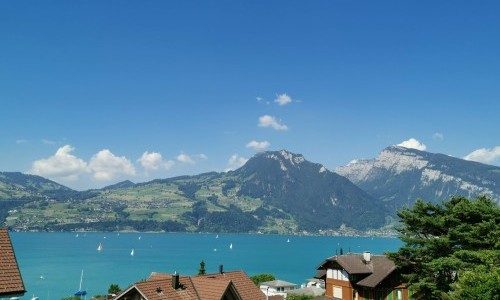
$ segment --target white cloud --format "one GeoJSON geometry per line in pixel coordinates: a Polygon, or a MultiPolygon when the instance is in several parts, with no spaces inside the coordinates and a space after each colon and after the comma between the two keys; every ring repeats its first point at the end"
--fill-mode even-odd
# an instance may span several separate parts
{"type": "Polygon", "coordinates": [[[197,161],[203,160],[207,160],[208,159],[207,155],[203,154],[204,153],[199,154],[189,155],[185,153],[180,153],[176,158],[178,162],[191,164],[193,165],[197,163],[197,161]]]}
{"type": "Polygon", "coordinates": [[[42,143],[48,145],[52,145],[57,143],[54,141],[49,140],[45,139],[42,139],[42,143]]]}
{"type": "Polygon", "coordinates": [[[228,171],[234,170],[244,165],[248,160],[247,158],[242,157],[237,154],[233,154],[229,159],[228,161],[228,165],[225,171],[227,172],[228,171]]]}
{"type": "Polygon", "coordinates": [[[406,148],[410,148],[419,150],[424,151],[427,149],[426,145],[425,145],[421,143],[417,140],[413,138],[409,138],[411,139],[404,141],[399,144],[397,144],[397,146],[401,146],[406,148]]]}
{"type": "Polygon", "coordinates": [[[286,105],[292,102],[292,98],[285,93],[284,94],[278,95],[274,102],[280,104],[278,105],[282,106],[286,105]]]}
{"type": "Polygon", "coordinates": [[[17,145],[18,144],[23,144],[28,142],[28,140],[24,139],[19,139],[15,141],[17,145]]]}
{"type": "Polygon", "coordinates": [[[184,163],[195,164],[195,162],[189,155],[182,153],[178,155],[177,158],[178,161],[184,163]]]}
{"type": "Polygon", "coordinates": [[[159,153],[155,152],[151,152],[146,151],[142,155],[137,161],[139,162],[146,171],[147,172],[152,171],[156,171],[160,169],[170,170],[175,163],[174,161],[170,160],[167,161],[163,160],[162,155],[159,153]]]}
{"type": "Polygon", "coordinates": [[[492,149],[483,148],[475,150],[463,158],[467,160],[475,161],[485,163],[490,163],[498,159],[500,159],[500,146],[497,146],[492,149]]]}
{"type": "Polygon", "coordinates": [[[265,115],[260,117],[259,116],[259,121],[258,126],[261,127],[268,128],[266,127],[271,127],[276,130],[286,130],[289,128],[284,124],[282,124],[278,122],[275,118],[275,117],[269,115],[265,115]]]}
{"type": "Polygon", "coordinates": [[[252,148],[256,150],[257,151],[262,151],[266,149],[266,148],[270,146],[270,143],[267,141],[258,142],[258,141],[253,140],[247,144],[246,147],[248,148],[252,148]]]}
{"type": "Polygon", "coordinates": [[[121,175],[135,175],[135,169],[131,162],[127,158],[123,156],[119,157],[114,155],[112,152],[106,149],[100,151],[96,154],[92,156],[89,164],[89,168],[93,173],[93,178],[99,181],[107,181],[112,180],[121,175]]]}
{"type": "Polygon", "coordinates": [[[71,154],[75,149],[69,145],[64,146],[59,148],[53,156],[33,162],[30,173],[50,178],[54,178],[72,181],[77,180],[80,174],[87,171],[87,163],[81,159],[71,154]]]}
{"type": "Polygon", "coordinates": [[[435,132],[437,133],[434,133],[432,137],[433,137],[434,140],[442,141],[444,139],[444,135],[441,133],[435,132]]]}
{"type": "Polygon", "coordinates": [[[208,159],[208,158],[205,154],[201,153],[203,154],[198,154],[194,156],[199,159],[204,160],[208,159]]]}

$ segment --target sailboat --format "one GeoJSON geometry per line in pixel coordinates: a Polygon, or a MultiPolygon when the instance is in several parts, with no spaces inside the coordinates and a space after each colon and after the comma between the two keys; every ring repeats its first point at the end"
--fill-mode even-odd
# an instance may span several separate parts
{"type": "Polygon", "coordinates": [[[102,243],[99,243],[99,245],[97,249],[97,251],[101,251],[102,249],[102,243]]]}
{"type": "Polygon", "coordinates": [[[231,251],[233,248],[233,244],[231,243],[229,247],[231,251]]]}
{"type": "Polygon", "coordinates": [[[133,256],[134,256],[134,249],[132,249],[130,255],[133,256]]]}
{"type": "Polygon", "coordinates": [[[82,269],[81,276],[79,290],[73,295],[78,296],[84,296],[88,293],[84,290],[82,290],[83,273],[83,271],[82,269]]]}

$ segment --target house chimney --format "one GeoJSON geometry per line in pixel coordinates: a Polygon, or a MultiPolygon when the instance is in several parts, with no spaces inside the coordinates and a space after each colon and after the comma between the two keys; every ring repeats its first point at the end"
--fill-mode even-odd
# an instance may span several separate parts
{"type": "Polygon", "coordinates": [[[223,271],[223,265],[221,265],[223,264],[219,265],[219,273],[221,274],[225,273],[223,271]]]}
{"type": "Polygon", "coordinates": [[[177,274],[172,275],[172,285],[173,289],[177,290],[180,286],[179,278],[179,274],[175,273],[177,274]]]}
{"type": "Polygon", "coordinates": [[[364,251],[363,254],[363,259],[365,263],[369,263],[371,260],[371,253],[368,251],[364,251]]]}

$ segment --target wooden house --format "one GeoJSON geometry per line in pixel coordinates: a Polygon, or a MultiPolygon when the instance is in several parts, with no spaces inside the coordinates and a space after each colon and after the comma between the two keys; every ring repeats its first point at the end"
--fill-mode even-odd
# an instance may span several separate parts
{"type": "Polygon", "coordinates": [[[328,258],[317,268],[325,281],[326,289],[325,295],[333,299],[354,300],[411,300],[412,296],[393,261],[388,258],[384,255],[373,255],[367,251],[361,254],[352,254],[338,255],[328,258]]]}

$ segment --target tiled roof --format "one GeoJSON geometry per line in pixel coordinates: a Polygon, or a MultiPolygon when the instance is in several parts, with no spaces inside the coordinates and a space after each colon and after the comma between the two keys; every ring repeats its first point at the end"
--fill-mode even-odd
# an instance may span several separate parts
{"type": "Polygon", "coordinates": [[[201,277],[213,277],[226,278],[232,281],[235,287],[243,300],[265,300],[266,298],[265,294],[263,293],[243,271],[232,271],[228,272],[218,273],[198,276],[201,277]]]}
{"type": "Polygon", "coordinates": [[[224,295],[228,289],[232,288],[234,292],[234,286],[231,280],[229,280],[222,278],[213,278],[191,277],[192,280],[201,299],[206,300],[220,300],[222,295],[224,295]]]}
{"type": "Polygon", "coordinates": [[[21,294],[25,294],[25,288],[17,262],[10,238],[9,234],[7,229],[0,228],[0,296],[8,295],[21,294]]]}
{"type": "Polygon", "coordinates": [[[172,279],[173,275],[161,273],[153,273],[147,280],[136,283],[124,291],[115,299],[124,299],[126,296],[135,291],[141,294],[144,299],[151,300],[219,300],[225,295],[229,293],[235,295],[236,299],[247,300],[266,300],[265,296],[261,291],[250,279],[243,271],[234,271],[230,272],[195,276],[179,276],[179,281],[182,286],[179,290],[172,287],[172,279]]]}
{"type": "Polygon", "coordinates": [[[172,287],[172,275],[162,274],[166,276],[164,276],[151,278],[145,281],[139,282],[134,285],[139,292],[149,300],[186,300],[199,299],[193,284],[189,276],[179,276],[179,281],[181,285],[185,288],[181,289],[177,289],[177,290],[172,287]]]}
{"type": "Polygon", "coordinates": [[[368,274],[368,276],[355,284],[367,287],[375,287],[380,283],[396,269],[394,262],[384,255],[371,255],[370,262],[365,262],[363,259],[363,254],[348,254],[344,255],[337,255],[329,258],[318,267],[318,269],[324,269],[332,263],[337,263],[350,274],[368,274]]]}

